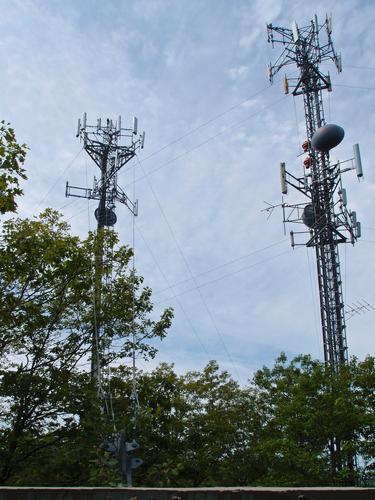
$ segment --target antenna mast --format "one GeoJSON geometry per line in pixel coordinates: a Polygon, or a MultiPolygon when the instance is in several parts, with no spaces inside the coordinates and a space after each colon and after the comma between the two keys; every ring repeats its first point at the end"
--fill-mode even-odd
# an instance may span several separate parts
{"type": "MultiPolygon", "coordinates": [[[[280,168],[281,192],[286,196],[289,185],[301,193],[306,201],[302,203],[292,204],[282,202],[283,222],[304,224],[306,230],[290,232],[292,246],[303,245],[315,248],[320,305],[321,322],[325,363],[335,372],[339,372],[341,365],[348,363],[348,354],[342,286],[338,245],[344,243],[355,243],[361,235],[361,227],[354,212],[347,209],[347,200],[346,191],[342,186],[341,173],[355,169],[359,179],[363,174],[358,144],[354,145],[354,158],[334,164],[330,160],[329,151],[340,143],[344,136],[344,131],[340,126],[325,123],[322,92],[325,90],[331,92],[332,88],[330,76],[321,72],[319,66],[322,62],[333,61],[338,71],[342,71],[341,56],[336,53],[331,39],[332,29],[332,18],[327,16],[323,24],[319,24],[316,15],[309,25],[299,28],[294,20],[290,29],[267,24],[268,42],[274,44],[282,44],[283,51],[275,63],[269,65],[269,77],[272,84],[274,75],[287,65],[296,65],[299,71],[298,78],[284,78],[284,93],[288,94],[291,89],[293,96],[302,95],[303,99],[306,127],[306,139],[302,145],[304,157],[301,177],[286,171],[285,163],[281,163],[280,168]],[[304,234],[308,239],[303,244],[296,241],[304,234]],[[319,38],[324,36],[325,40],[321,45],[319,38]],[[347,162],[351,162],[347,168],[341,168],[347,162]]],[[[332,468],[335,473],[346,467],[353,473],[356,462],[355,455],[343,451],[342,444],[339,438],[332,436],[329,446],[332,468]]],[[[266,210],[271,213],[275,206],[269,206],[266,210]]]]}
{"type": "MultiPolygon", "coordinates": [[[[87,114],[83,113],[82,122],[79,118],[76,136],[82,141],[85,150],[100,170],[100,180],[94,179],[93,189],[73,186],[66,183],[66,197],[76,197],[99,201],[98,206],[95,211],[95,217],[97,221],[97,237],[95,253],[94,310],[94,320],[91,347],[91,377],[98,390],[98,395],[103,406],[114,420],[111,394],[106,394],[102,384],[101,364],[104,335],[101,317],[102,305],[104,241],[103,229],[114,226],[117,221],[115,210],[115,203],[119,202],[127,206],[134,217],[138,215],[138,202],[130,199],[117,183],[117,174],[136,154],[138,150],[144,148],[145,132],[138,134],[138,120],[134,116],[132,128],[123,128],[120,115],[116,124],[108,118],[103,126],[100,117],[95,125],[88,125],[87,120],[87,114]]],[[[130,442],[125,442],[125,434],[122,429],[103,442],[103,447],[117,459],[123,480],[131,487],[132,477],[131,471],[142,464],[142,460],[131,456],[132,452],[140,446],[134,439],[130,442]]]]}
{"type": "Polygon", "coordinates": [[[340,143],[344,136],[344,129],[334,124],[327,125],[324,116],[322,90],[330,92],[332,88],[330,76],[321,72],[319,66],[322,62],[333,61],[338,71],[341,72],[341,56],[336,53],[331,39],[332,21],[328,16],[323,24],[319,24],[316,15],[308,26],[299,28],[294,20],[291,29],[267,25],[268,42],[273,44],[282,44],[283,50],[275,64],[269,64],[269,76],[271,83],[274,77],[284,66],[295,64],[300,72],[297,78],[284,78],[284,93],[291,91],[294,96],[302,95],[303,99],[306,125],[306,140],[301,147],[306,155],[303,162],[303,175],[299,177],[293,175],[286,170],[284,162],[280,164],[281,188],[283,194],[288,194],[288,186],[292,186],[307,198],[307,202],[296,204],[282,203],[284,222],[303,223],[308,229],[304,231],[291,231],[291,243],[293,247],[300,244],[315,248],[320,303],[321,321],[325,362],[335,371],[339,371],[340,365],[348,362],[348,353],[338,245],[342,243],[355,243],[361,234],[361,229],[355,213],[347,209],[346,191],[342,186],[341,173],[356,168],[358,179],[363,175],[358,145],[354,145],[354,158],[345,161],[352,161],[352,167],[342,169],[342,163],[331,164],[329,151],[340,143]],[[307,235],[308,241],[304,243],[297,243],[296,238],[302,234],[307,235]],[[319,38],[325,35],[325,44],[320,44],[319,38]]]}

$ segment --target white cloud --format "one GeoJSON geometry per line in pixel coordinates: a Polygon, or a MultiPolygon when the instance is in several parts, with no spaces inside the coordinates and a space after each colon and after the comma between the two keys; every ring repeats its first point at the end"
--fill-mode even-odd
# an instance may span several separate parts
{"type": "Polygon", "coordinates": [[[240,78],[245,78],[246,74],[248,73],[249,69],[247,66],[243,65],[236,67],[226,70],[226,74],[228,75],[230,79],[234,81],[239,79],[240,78]]]}

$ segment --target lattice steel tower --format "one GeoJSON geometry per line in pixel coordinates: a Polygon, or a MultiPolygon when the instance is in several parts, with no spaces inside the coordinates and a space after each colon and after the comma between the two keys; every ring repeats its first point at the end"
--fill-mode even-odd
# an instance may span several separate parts
{"type": "MultiPolygon", "coordinates": [[[[144,147],[145,133],[138,135],[138,120],[134,116],[132,128],[123,128],[120,115],[116,124],[108,118],[104,125],[99,118],[96,125],[87,125],[87,114],[84,112],[82,122],[79,118],[76,136],[82,140],[84,149],[99,168],[102,173],[99,182],[94,176],[94,183],[93,188],[83,188],[66,184],[66,197],[76,197],[90,199],[99,201],[98,207],[95,211],[97,223],[98,236],[104,227],[113,227],[117,221],[115,210],[115,202],[117,201],[127,206],[135,217],[138,212],[138,201],[132,201],[120,187],[117,182],[117,175],[121,168],[127,164],[136,154],[137,150],[144,147]],[[120,144],[125,139],[128,144],[120,144]]],[[[99,250],[96,258],[95,269],[96,273],[95,286],[96,308],[97,316],[93,333],[91,363],[91,374],[100,387],[100,357],[101,327],[100,321],[101,301],[101,290],[103,249],[99,250]]]]}
{"type": "Polygon", "coordinates": [[[306,124],[306,140],[301,147],[306,155],[303,162],[303,175],[299,177],[291,174],[285,168],[285,163],[281,163],[280,169],[282,193],[287,194],[288,186],[292,186],[307,198],[306,202],[295,204],[282,203],[284,221],[307,225],[307,230],[299,231],[291,231],[291,242],[293,247],[300,244],[315,248],[320,301],[321,321],[325,361],[335,370],[348,361],[348,354],[338,244],[343,243],[354,243],[360,236],[361,229],[355,213],[347,209],[346,192],[342,186],[341,172],[356,169],[358,178],[363,176],[358,144],[354,146],[354,158],[345,161],[352,162],[348,168],[342,168],[343,162],[334,164],[330,161],[329,150],[338,145],[344,137],[344,130],[339,126],[326,124],[324,115],[322,91],[332,91],[330,76],[322,73],[319,66],[322,62],[333,61],[338,71],[341,72],[341,57],[335,52],[331,38],[332,28],[332,20],[328,16],[323,24],[319,24],[316,15],[309,25],[299,28],[294,20],[291,29],[267,25],[268,42],[282,44],[284,48],[276,63],[269,66],[269,78],[272,83],[274,75],[287,65],[296,65],[299,71],[299,77],[284,79],[284,92],[289,94],[289,88],[294,96],[302,95],[303,99],[306,124]],[[296,240],[302,233],[308,236],[308,242],[298,244],[296,240]],[[320,38],[324,36],[325,40],[321,45],[320,38]]]}
{"type": "MultiPolygon", "coordinates": [[[[105,327],[102,320],[102,291],[104,283],[108,286],[112,277],[103,273],[104,242],[103,231],[104,227],[113,227],[117,220],[114,203],[119,202],[126,205],[135,217],[138,213],[138,202],[130,199],[117,183],[117,174],[136,154],[144,145],[145,133],[138,134],[138,121],[135,117],[131,128],[123,128],[120,115],[116,123],[108,118],[103,125],[99,118],[96,125],[88,125],[86,113],[84,113],[82,122],[79,118],[76,137],[80,137],[85,150],[99,168],[101,173],[100,180],[94,179],[93,188],[83,188],[66,184],[66,197],[71,196],[99,201],[95,214],[97,221],[97,240],[95,256],[94,299],[94,313],[93,330],[91,346],[91,377],[97,388],[102,410],[111,418],[116,429],[110,390],[106,391],[102,384],[103,344],[105,336],[105,327]]],[[[128,486],[132,486],[132,470],[142,465],[142,459],[132,457],[132,452],[136,450],[139,446],[134,437],[132,441],[126,442],[124,430],[120,430],[103,440],[102,448],[109,452],[116,460],[123,480],[128,486]]],[[[134,411],[137,398],[133,383],[133,392],[131,397],[134,411]]]]}

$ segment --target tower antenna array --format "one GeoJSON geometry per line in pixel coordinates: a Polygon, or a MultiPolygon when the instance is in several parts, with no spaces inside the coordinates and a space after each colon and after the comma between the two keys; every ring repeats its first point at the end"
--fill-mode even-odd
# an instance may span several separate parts
{"type": "MultiPolygon", "coordinates": [[[[113,227],[117,221],[115,210],[115,202],[117,201],[127,206],[135,217],[138,213],[138,202],[130,199],[117,183],[117,174],[135,155],[138,149],[144,147],[145,131],[138,137],[137,132],[137,118],[133,118],[133,128],[123,128],[120,115],[116,124],[108,118],[103,126],[100,117],[95,126],[87,124],[87,114],[84,112],[82,122],[79,118],[76,136],[82,141],[85,150],[99,168],[101,173],[99,181],[94,177],[93,188],[84,188],[70,185],[66,182],[66,197],[76,197],[99,201],[95,214],[97,222],[97,233],[99,237],[102,229],[106,227],[113,227]],[[128,144],[122,146],[120,141],[127,139],[128,144]]],[[[97,352],[101,326],[98,320],[100,315],[99,313],[94,329],[92,343],[91,370],[91,376],[99,385],[100,381],[100,367],[98,363],[99,353],[97,352]]],[[[103,249],[99,249],[97,253],[95,271],[96,275],[100,280],[103,255],[103,249]]],[[[96,281],[95,297],[97,302],[96,307],[97,314],[101,311],[100,296],[101,283],[96,281]]]]}
{"type": "MultiPolygon", "coordinates": [[[[342,186],[341,173],[355,169],[359,180],[363,175],[358,143],[354,147],[354,157],[343,162],[334,163],[330,161],[329,151],[340,143],[344,136],[344,130],[337,125],[325,123],[322,92],[332,90],[330,75],[322,73],[319,66],[322,62],[333,61],[339,73],[342,69],[341,56],[336,53],[332,40],[332,18],[327,16],[323,24],[319,24],[316,14],[308,26],[300,28],[294,20],[291,29],[267,25],[269,43],[283,45],[283,50],[276,62],[269,65],[269,78],[272,83],[274,75],[287,65],[296,65],[299,72],[298,78],[284,78],[284,93],[288,94],[291,89],[293,96],[302,95],[303,99],[306,128],[306,139],[302,145],[304,157],[302,175],[296,176],[286,170],[285,162],[280,164],[281,192],[286,196],[289,185],[303,195],[305,202],[290,205],[282,201],[283,223],[303,224],[306,230],[290,232],[292,246],[303,245],[315,248],[320,306],[321,322],[325,363],[331,368],[332,372],[339,372],[341,365],[348,363],[348,355],[341,273],[338,246],[343,243],[355,243],[361,235],[361,226],[357,219],[355,212],[348,210],[346,190],[342,186]],[[307,241],[300,243],[301,234],[307,237],[307,241]],[[324,35],[325,42],[319,42],[324,35]]],[[[352,472],[355,467],[356,457],[349,452],[343,457],[343,448],[340,439],[332,435],[329,445],[332,469],[337,472],[347,466],[352,472]]],[[[271,213],[275,206],[270,205],[266,210],[271,213]]]]}
{"type": "MultiPolygon", "coordinates": [[[[303,245],[315,248],[320,304],[321,322],[325,362],[335,371],[339,371],[340,365],[348,362],[348,354],[342,286],[338,245],[344,243],[355,243],[361,235],[361,226],[357,220],[355,212],[348,210],[346,191],[342,186],[341,173],[355,169],[359,179],[363,174],[358,144],[354,146],[354,157],[343,162],[331,163],[329,151],[340,143],[344,136],[344,130],[339,126],[325,123],[322,92],[325,90],[331,93],[332,87],[330,76],[321,72],[319,66],[322,62],[333,61],[338,71],[342,71],[341,56],[335,52],[332,40],[332,18],[327,16],[324,23],[319,25],[316,15],[309,25],[300,28],[294,20],[290,29],[267,24],[268,42],[272,44],[282,44],[283,51],[275,63],[269,65],[269,78],[272,83],[274,75],[287,65],[296,65],[299,71],[298,78],[284,78],[284,92],[303,97],[306,131],[306,139],[302,146],[304,157],[301,177],[287,172],[284,162],[280,166],[281,192],[286,196],[289,185],[301,193],[306,201],[296,204],[289,204],[282,202],[283,221],[305,225],[306,230],[290,232],[292,246],[303,245]],[[298,241],[302,234],[308,237],[303,244],[298,241]],[[351,162],[347,168],[343,168],[346,162],[351,162]],[[320,43],[322,36],[326,41],[320,43]]],[[[272,211],[273,205],[265,210],[272,211]]]]}
{"type": "MultiPolygon", "coordinates": [[[[77,135],[83,143],[83,147],[100,170],[100,180],[94,179],[93,188],[84,188],[70,185],[66,183],[66,197],[75,197],[98,201],[98,206],[95,211],[95,217],[97,221],[97,239],[95,251],[94,306],[94,314],[93,331],[91,345],[91,377],[98,390],[98,395],[104,408],[114,420],[111,395],[105,393],[102,383],[101,363],[104,337],[104,326],[101,320],[102,303],[103,273],[104,239],[103,230],[114,226],[118,220],[115,211],[116,202],[126,205],[135,218],[138,214],[138,202],[129,198],[125,192],[117,183],[118,172],[134,157],[139,149],[144,149],[145,133],[138,134],[138,119],[134,117],[132,127],[123,129],[121,115],[116,122],[108,118],[103,125],[100,117],[95,125],[88,125],[87,120],[87,114],[84,112],[82,120],[78,119],[77,135]]],[[[134,439],[130,442],[126,442],[125,433],[122,429],[103,441],[103,447],[113,455],[118,462],[123,481],[132,486],[132,470],[142,464],[142,459],[132,458],[132,452],[140,446],[134,439]]]]}

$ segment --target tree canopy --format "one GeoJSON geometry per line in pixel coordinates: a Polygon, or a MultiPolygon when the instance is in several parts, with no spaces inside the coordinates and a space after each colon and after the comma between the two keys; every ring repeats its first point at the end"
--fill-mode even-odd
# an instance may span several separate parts
{"type": "MultiPolygon", "coordinates": [[[[178,376],[170,365],[161,364],[152,374],[142,373],[139,378],[140,396],[144,407],[139,428],[145,465],[135,473],[140,485],[155,486],[244,486],[248,485],[297,486],[345,485],[360,481],[365,477],[370,481],[373,473],[375,454],[375,434],[374,393],[372,389],[375,385],[375,358],[369,357],[361,362],[354,358],[338,373],[333,373],[324,363],[302,355],[289,361],[282,353],[272,368],[264,367],[256,373],[245,387],[240,387],[227,372],[221,371],[216,362],[211,362],[200,372],[193,372],[178,376]],[[358,458],[358,467],[355,472],[348,467],[334,468],[329,446],[332,435],[345,444],[340,452],[345,456],[350,452],[358,458]]],[[[119,369],[117,384],[123,384],[127,373],[119,369]]],[[[126,393],[121,395],[118,401],[126,401],[126,393]]]]}
{"type": "MultiPolygon", "coordinates": [[[[2,299],[0,306],[0,395],[2,402],[0,416],[4,424],[1,428],[0,458],[2,466],[0,474],[1,481],[6,481],[42,449],[52,446],[56,449],[84,419],[88,418],[83,409],[91,400],[91,414],[99,411],[95,391],[89,388],[86,373],[91,353],[94,318],[105,326],[101,340],[101,362],[103,370],[112,362],[126,359],[132,354],[134,332],[137,354],[147,358],[155,356],[156,348],[149,343],[150,339],[164,337],[172,319],[172,309],[166,309],[158,320],[151,319],[151,289],[142,285],[143,279],[128,266],[133,250],[119,245],[117,235],[111,231],[102,232],[101,237],[105,240],[103,273],[110,268],[113,278],[109,283],[103,282],[102,293],[102,310],[93,311],[93,265],[97,239],[93,233],[83,240],[69,234],[69,227],[55,211],[47,210],[35,219],[10,219],[3,223],[0,250],[0,292],[2,299]]],[[[97,445],[102,437],[99,432],[93,438],[97,445]]]]}

